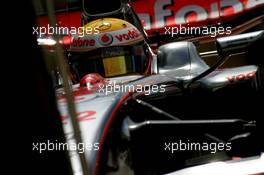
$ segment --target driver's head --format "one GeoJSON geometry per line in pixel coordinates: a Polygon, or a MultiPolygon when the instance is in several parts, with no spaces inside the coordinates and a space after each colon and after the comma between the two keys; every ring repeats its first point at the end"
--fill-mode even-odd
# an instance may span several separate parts
{"type": "Polygon", "coordinates": [[[143,74],[146,72],[149,65],[149,54],[143,36],[136,27],[129,23],[125,21],[120,19],[110,18],[105,18],[93,21],[89,23],[84,26],[84,31],[86,31],[86,34],[82,36],[78,35],[75,35],[71,44],[70,49],[70,61],[73,69],[76,73],[79,79],[87,74],[92,73],[98,73],[104,77],[112,77],[125,75],[132,74],[143,74]]]}

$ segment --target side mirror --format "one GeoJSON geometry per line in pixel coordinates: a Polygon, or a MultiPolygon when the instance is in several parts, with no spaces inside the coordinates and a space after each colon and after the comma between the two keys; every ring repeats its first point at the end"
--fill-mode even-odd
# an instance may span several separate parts
{"type": "Polygon", "coordinates": [[[260,31],[248,33],[237,35],[219,38],[216,41],[217,50],[219,55],[224,56],[231,55],[229,54],[243,52],[255,41],[264,36],[264,30],[263,30],[261,31],[260,31]]]}
{"type": "Polygon", "coordinates": [[[185,41],[183,42],[176,42],[165,44],[158,48],[158,56],[157,54],[158,62],[158,72],[161,74],[165,74],[186,80],[190,79],[200,74],[209,68],[206,64],[201,58],[193,43],[185,41]]]}

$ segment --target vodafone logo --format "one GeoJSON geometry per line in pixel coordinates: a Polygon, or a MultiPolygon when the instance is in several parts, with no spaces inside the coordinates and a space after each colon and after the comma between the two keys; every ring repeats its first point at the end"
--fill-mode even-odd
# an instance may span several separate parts
{"type": "Polygon", "coordinates": [[[138,38],[140,35],[136,29],[130,29],[132,30],[127,30],[127,32],[123,34],[115,35],[115,37],[119,42],[131,40],[138,38]]]}
{"type": "Polygon", "coordinates": [[[243,81],[251,79],[255,77],[256,73],[256,71],[251,71],[253,72],[246,73],[246,74],[244,73],[237,75],[230,76],[226,77],[229,82],[232,83],[240,81],[243,81]]]}
{"type": "Polygon", "coordinates": [[[110,45],[113,41],[113,36],[111,34],[105,33],[107,34],[102,34],[104,35],[100,36],[98,40],[101,45],[105,46],[110,45]]]}
{"type": "Polygon", "coordinates": [[[189,0],[191,1],[183,0],[154,0],[150,1],[136,1],[131,3],[138,15],[141,20],[143,21],[145,29],[150,30],[157,29],[161,28],[165,26],[171,26],[195,22],[208,20],[213,19],[213,23],[217,24],[218,20],[214,19],[218,19],[234,16],[242,12],[246,12],[248,10],[258,6],[264,6],[264,0],[189,0]]]}
{"type": "Polygon", "coordinates": [[[87,51],[93,49],[99,48],[103,46],[108,47],[108,46],[122,44],[122,45],[131,44],[131,43],[140,41],[144,39],[143,37],[137,29],[133,27],[132,27],[121,30],[118,30],[110,32],[104,33],[100,33],[99,35],[93,36],[90,35],[88,36],[73,38],[73,40],[70,46],[70,50],[75,51],[87,51]]]}
{"type": "Polygon", "coordinates": [[[95,40],[93,39],[82,37],[84,38],[77,37],[79,38],[74,38],[72,44],[70,44],[74,47],[82,47],[95,46],[95,40]]]}

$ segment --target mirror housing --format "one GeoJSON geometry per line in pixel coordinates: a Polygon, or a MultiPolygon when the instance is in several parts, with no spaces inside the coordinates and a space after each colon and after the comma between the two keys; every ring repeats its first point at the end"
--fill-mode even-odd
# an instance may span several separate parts
{"type": "Polygon", "coordinates": [[[219,55],[224,56],[226,56],[235,53],[243,52],[255,41],[264,36],[264,30],[260,31],[253,32],[237,35],[219,38],[216,41],[217,50],[219,55]]]}
{"type": "Polygon", "coordinates": [[[192,78],[200,74],[209,68],[206,64],[201,58],[193,43],[185,41],[181,42],[174,42],[163,45],[162,46],[158,48],[158,52],[157,56],[158,60],[158,72],[161,74],[165,74],[169,76],[173,76],[182,79],[187,80],[192,78]]]}

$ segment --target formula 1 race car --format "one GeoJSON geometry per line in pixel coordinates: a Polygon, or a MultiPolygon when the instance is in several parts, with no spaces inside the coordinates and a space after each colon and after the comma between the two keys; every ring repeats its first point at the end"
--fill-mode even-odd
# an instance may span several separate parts
{"type": "MultiPolygon", "coordinates": [[[[228,59],[230,55],[242,52],[255,60],[261,60],[264,37],[264,31],[260,31],[216,39],[219,58],[216,64],[210,67],[202,60],[193,43],[185,41],[168,43],[159,47],[157,54],[154,54],[142,34],[135,26],[124,20],[112,18],[101,18],[86,24],[85,28],[96,28],[96,33],[89,34],[81,37],[74,35],[67,53],[69,65],[73,82],[79,82],[72,86],[83,143],[87,146],[83,151],[91,174],[169,174],[173,175],[188,174],[251,174],[264,173],[263,164],[263,142],[261,138],[261,132],[263,111],[259,100],[263,99],[263,89],[264,82],[263,65],[261,61],[253,65],[221,69],[219,67],[228,59]]],[[[69,144],[75,142],[73,131],[67,108],[63,88],[57,88],[58,105],[62,118],[66,139],[69,144]]],[[[71,150],[71,160],[74,174],[83,174],[79,157],[78,150],[71,150]]]]}

